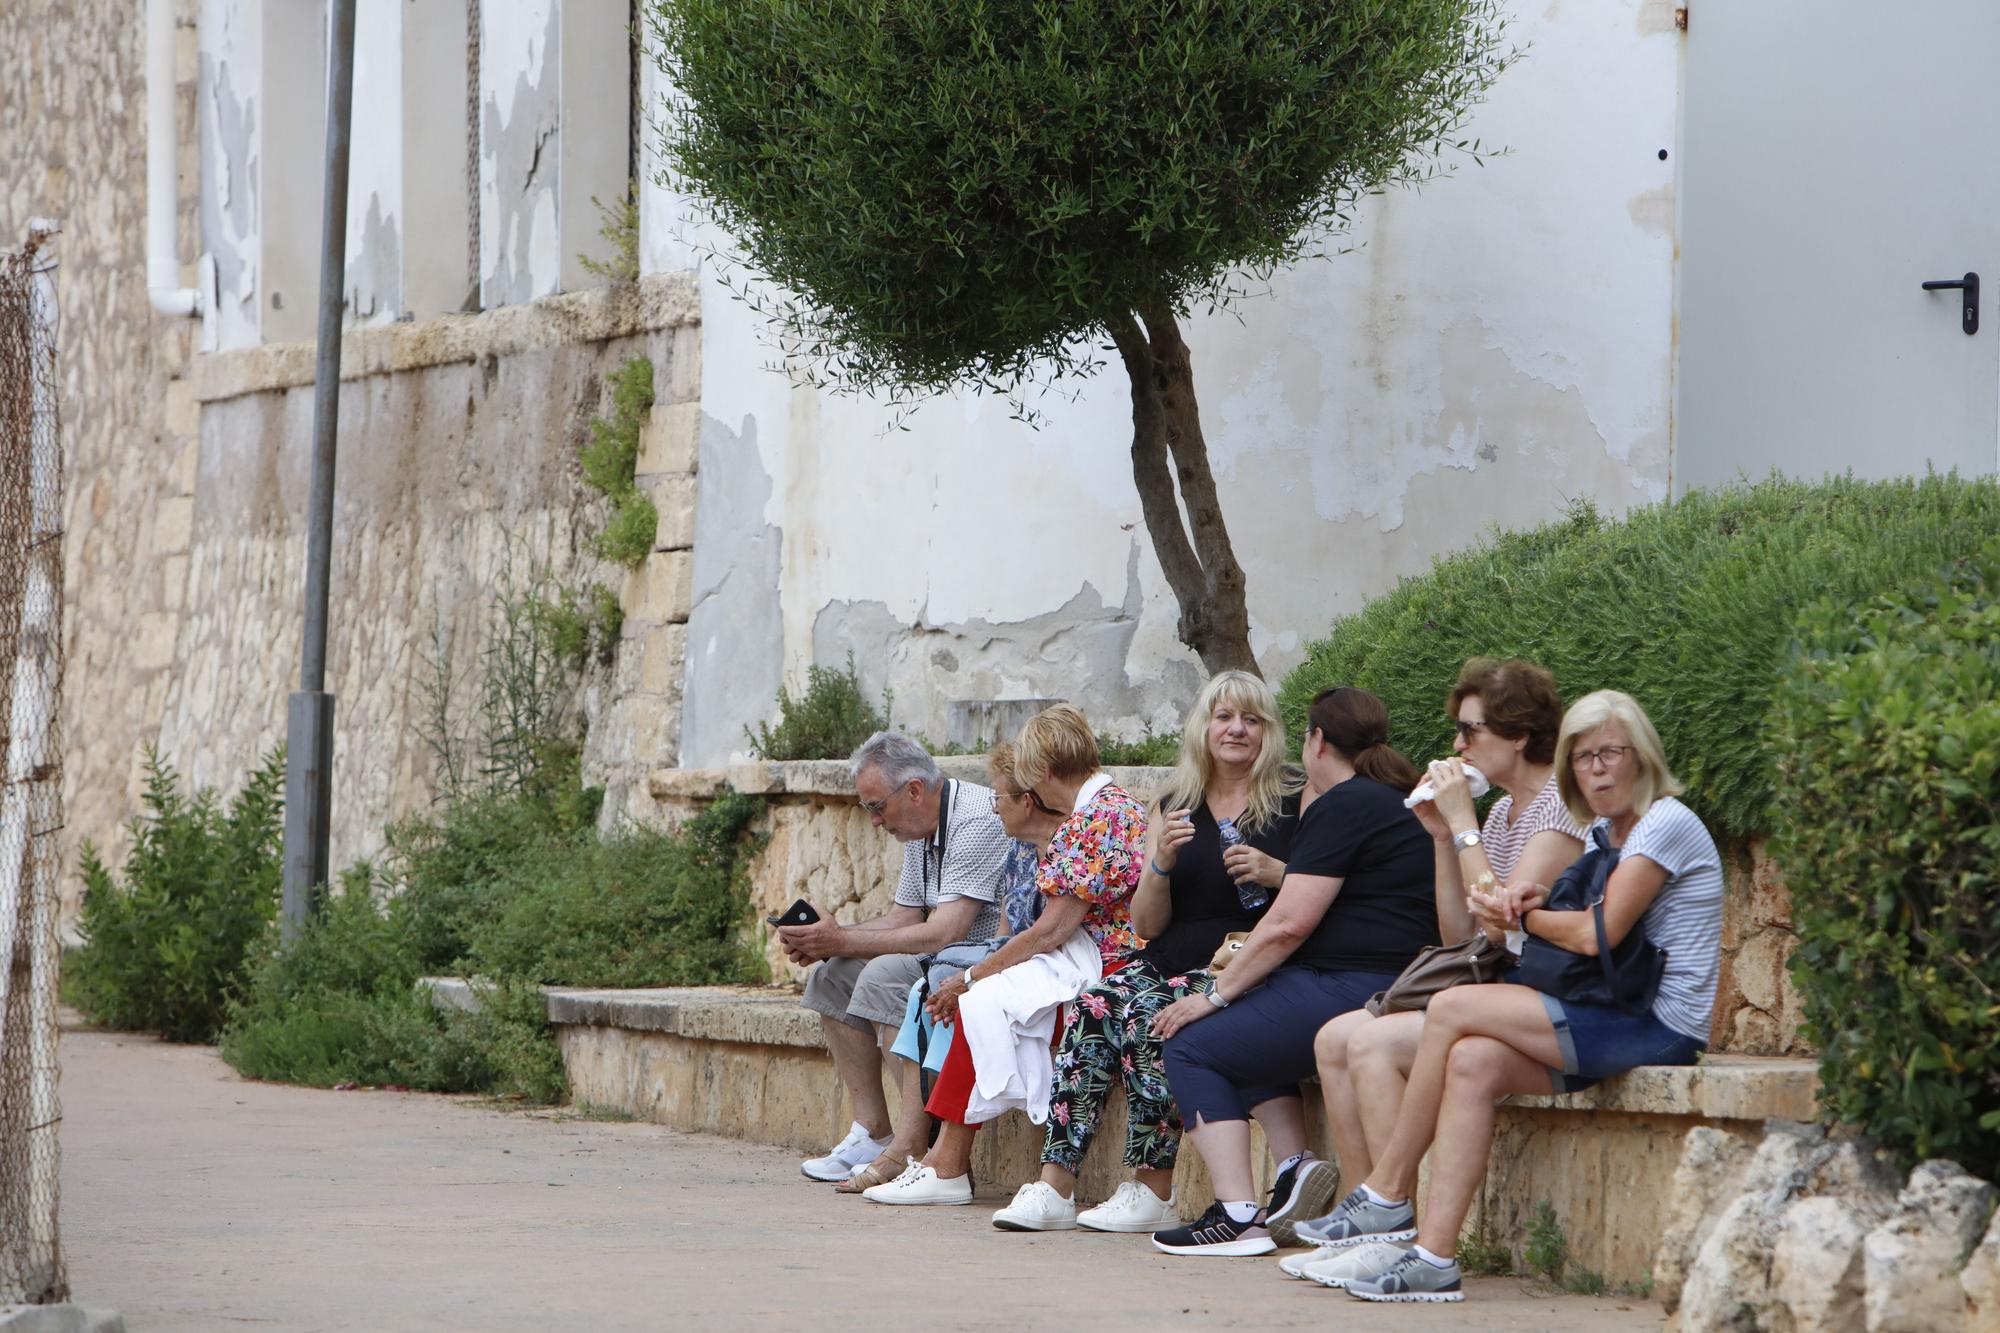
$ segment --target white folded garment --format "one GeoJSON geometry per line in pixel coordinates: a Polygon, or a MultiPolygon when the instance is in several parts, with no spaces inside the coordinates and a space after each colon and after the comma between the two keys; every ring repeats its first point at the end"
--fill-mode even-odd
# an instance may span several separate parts
{"type": "MultiPolygon", "coordinates": [[[[1463,764],[1470,795],[1475,799],[1485,795],[1490,788],[1490,782],[1474,765],[1463,764]]],[[[1435,790],[1427,776],[1409,795],[1405,801],[1406,807],[1413,808],[1419,803],[1435,799],[1435,790]]]]}
{"type": "Polygon", "coordinates": [[[965,1113],[966,1124],[981,1124],[1011,1109],[1024,1109],[1035,1125],[1047,1122],[1053,1066],[1050,1044],[1060,1008],[1102,977],[1102,963],[1098,945],[1081,927],[1058,949],[1027,959],[976,983],[959,1001],[957,1021],[970,1049],[974,1067],[974,1084],[965,1113]]]}

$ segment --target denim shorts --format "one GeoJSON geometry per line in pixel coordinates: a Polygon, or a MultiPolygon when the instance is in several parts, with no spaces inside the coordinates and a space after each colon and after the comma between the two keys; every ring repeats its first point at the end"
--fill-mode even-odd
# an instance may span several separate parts
{"type": "Polygon", "coordinates": [[[1550,1069],[1552,1085],[1557,1093],[1576,1092],[1640,1065],[1691,1065],[1707,1044],[1670,1028],[1651,1014],[1636,1016],[1608,1006],[1568,1003],[1545,993],[1541,997],[1556,1034],[1563,1061],[1562,1069],[1550,1069]]]}

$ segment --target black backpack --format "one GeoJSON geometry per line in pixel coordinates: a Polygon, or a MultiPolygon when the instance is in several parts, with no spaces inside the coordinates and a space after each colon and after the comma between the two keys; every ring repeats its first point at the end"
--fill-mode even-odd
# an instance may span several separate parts
{"type": "Polygon", "coordinates": [[[1592,830],[1590,848],[1559,877],[1542,906],[1555,911],[1590,911],[1594,921],[1598,951],[1595,957],[1575,953],[1531,934],[1524,944],[1518,980],[1560,1000],[1614,1008],[1639,1017],[1649,1014],[1663,976],[1668,954],[1649,941],[1638,922],[1614,948],[1609,943],[1604,918],[1603,899],[1605,886],[1620,857],[1620,850],[1607,845],[1602,827],[1592,830]]]}

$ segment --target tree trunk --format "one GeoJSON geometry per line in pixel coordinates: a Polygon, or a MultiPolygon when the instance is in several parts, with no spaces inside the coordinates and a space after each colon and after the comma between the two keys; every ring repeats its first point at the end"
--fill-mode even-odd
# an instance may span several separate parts
{"type": "Polygon", "coordinates": [[[1134,477],[1147,527],[1160,564],[1179,603],[1178,634],[1212,673],[1234,668],[1262,675],[1250,647],[1244,572],[1235,557],[1216,492],[1198,412],[1189,353],[1170,307],[1156,304],[1112,320],[1108,326],[1131,380],[1134,432],[1131,449],[1134,477]]]}

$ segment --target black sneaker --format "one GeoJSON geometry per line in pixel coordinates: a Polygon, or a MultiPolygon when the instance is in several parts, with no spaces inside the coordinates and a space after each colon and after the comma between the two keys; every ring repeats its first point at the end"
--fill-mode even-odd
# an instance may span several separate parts
{"type": "Polygon", "coordinates": [[[1339,1183],[1339,1172],[1332,1163],[1316,1159],[1308,1159],[1280,1173],[1275,1183],[1266,1213],[1268,1227],[1277,1246],[1289,1247],[1318,1243],[1296,1235],[1294,1228],[1298,1223],[1319,1216],[1331,1203],[1339,1183]]]}
{"type": "Polygon", "coordinates": [[[1240,1223],[1232,1220],[1220,1202],[1213,1204],[1193,1223],[1155,1233],[1152,1239],[1156,1248],[1166,1253],[1179,1255],[1254,1256],[1272,1253],[1277,1246],[1266,1230],[1262,1212],[1248,1222],[1240,1223]]]}

